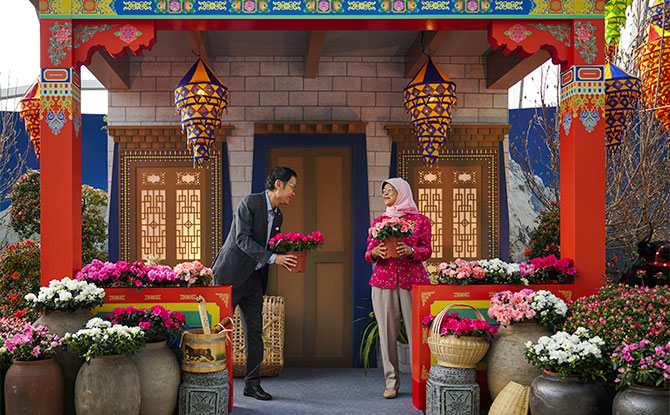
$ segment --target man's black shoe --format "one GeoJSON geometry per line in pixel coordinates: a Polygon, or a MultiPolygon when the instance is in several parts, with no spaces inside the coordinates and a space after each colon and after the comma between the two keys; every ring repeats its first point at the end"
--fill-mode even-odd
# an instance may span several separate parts
{"type": "Polygon", "coordinates": [[[263,390],[260,385],[256,385],[258,386],[249,387],[245,387],[244,390],[243,395],[246,396],[252,397],[259,400],[272,400],[272,396],[263,390]]]}

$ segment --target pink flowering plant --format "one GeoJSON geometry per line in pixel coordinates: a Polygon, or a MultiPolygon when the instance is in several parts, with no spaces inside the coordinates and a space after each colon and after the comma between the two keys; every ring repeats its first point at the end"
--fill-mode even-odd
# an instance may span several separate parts
{"type": "Polygon", "coordinates": [[[26,323],[21,331],[6,339],[0,349],[0,355],[8,354],[12,359],[17,360],[28,361],[43,360],[51,358],[61,343],[58,336],[50,333],[48,328],[44,326],[33,327],[30,323],[26,323]]]}
{"type": "Polygon", "coordinates": [[[318,230],[309,234],[303,234],[291,232],[284,234],[279,233],[277,234],[269,240],[268,244],[271,250],[275,252],[284,252],[307,251],[315,249],[322,246],[324,243],[323,235],[318,230]]]}
{"type": "Polygon", "coordinates": [[[569,258],[558,259],[554,254],[543,257],[533,258],[529,264],[525,263],[520,264],[520,277],[528,279],[537,284],[548,283],[563,283],[572,282],[574,278],[578,276],[578,272],[573,260],[569,258]]]}
{"type": "Polygon", "coordinates": [[[468,261],[459,258],[452,262],[446,262],[440,263],[437,267],[437,279],[439,283],[446,284],[457,284],[462,286],[477,281],[484,280],[486,273],[485,269],[479,265],[476,261],[468,261]]]}
{"type": "Polygon", "coordinates": [[[624,343],[617,347],[612,355],[612,362],[616,375],[615,383],[617,384],[617,388],[633,385],[664,388],[666,389],[670,388],[670,342],[658,346],[646,338],[638,342],[624,343]]]}
{"type": "Polygon", "coordinates": [[[211,268],[206,267],[199,261],[194,261],[181,263],[174,267],[174,272],[178,274],[182,280],[186,282],[188,287],[195,286],[209,286],[213,277],[213,272],[211,268]]]}
{"type": "Polygon", "coordinates": [[[146,338],[147,342],[153,342],[165,340],[168,335],[173,336],[178,336],[183,330],[185,326],[185,314],[178,312],[172,312],[159,305],[152,306],[154,307],[143,309],[137,309],[133,306],[125,308],[115,308],[112,314],[107,314],[105,318],[115,324],[119,324],[132,327],[137,326],[141,328],[146,338]]]}
{"type": "MultiPolygon", "coordinates": [[[[484,320],[467,318],[459,316],[458,313],[448,313],[443,316],[439,333],[443,336],[451,335],[472,337],[489,337],[496,333],[497,327],[493,326],[484,320]]],[[[434,322],[436,316],[428,315],[422,318],[422,325],[430,328],[434,322]]]]}
{"type": "Polygon", "coordinates": [[[8,369],[12,362],[12,355],[5,350],[3,351],[2,347],[7,339],[12,337],[17,334],[23,333],[25,326],[29,322],[24,318],[11,316],[9,317],[0,317],[0,370],[5,371],[8,369]]]}
{"type": "Polygon", "coordinates": [[[382,241],[390,237],[406,238],[412,235],[415,226],[415,222],[404,219],[401,217],[383,217],[385,218],[377,222],[371,227],[370,227],[368,232],[371,239],[382,241]]]}
{"type": "Polygon", "coordinates": [[[164,265],[152,265],[148,266],[138,260],[132,264],[124,261],[119,261],[115,263],[94,260],[75,275],[77,280],[83,280],[97,285],[104,288],[129,288],[156,287],[170,287],[189,286],[189,282],[172,268],[164,265]]]}
{"type": "Polygon", "coordinates": [[[534,291],[530,289],[524,289],[518,292],[504,291],[495,294],[490,301],[490,306],[488,310],[488,316],[493,318],[503,326],[508,326],[513,323],[534,320],[539,324],[546,327],[553,326],[559,326],[563,321],[567,312],[567,306],[565,302],[548,291],[544,290],[534,291]]]}

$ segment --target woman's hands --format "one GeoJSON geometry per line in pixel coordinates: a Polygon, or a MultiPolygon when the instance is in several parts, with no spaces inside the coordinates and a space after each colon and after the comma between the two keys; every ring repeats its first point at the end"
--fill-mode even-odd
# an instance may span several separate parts
{"type": "MultiPolygon", "coordinates": [[[[401,256],[406,255],[410,258],[414,258],[414,253],[413,249],[401,241],[397,243],[396,252],[401,256]]],[[[379,258],[386,259],[386,253],[387,249],[383,242],[379,242],[381,243],[375,247],[371,250],[371,254],[374,259],[379,258]]]]}
{"type": "Polygon", "coordinates": [[[414,257],[414,252],[411,247],[410,247],[403,242],[402,241],[397,243],[397,245],[396,250],[399,255],[406,255],[410,258],[414,257]]]}
{"type": "Polygon", "coordinates": [[[379,258],[386,259],[386,248],[383,242],[380,242],[380,244],[374,247],[371,251],[371,256],[375,259],[379,258]]]}

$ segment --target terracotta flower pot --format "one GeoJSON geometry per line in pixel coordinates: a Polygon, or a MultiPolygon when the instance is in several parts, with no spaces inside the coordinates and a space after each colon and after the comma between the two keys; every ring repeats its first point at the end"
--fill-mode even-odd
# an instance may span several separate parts
{"type": "Polygon", "coordinates": [[[655,388],[633,385],[619,391],[615,397],[612,410],[612,415],[637,415],[660,414],[666,414],[670,413],[670,389],[655,388]]]}
{"type": "Polygon", "coordinates": [[[576,376],[561,377],[556,374],[545,371],[533,380],[530,389],[529,405],[531,414],[544,415],[589,415],[605,413],[607,391],[602,383],[591,380],[586,380],[576,376]]]}
{"type": "Polygon", "coordinates": [[[174,352],[168,347],[166,341],[148,343],[139,353],[128,357],[136,366],[139,375],[141,399],[140,415],[172,415],[177,403],[181,374],[178,362],[174,352]]]}
{"type": "Polygon", "coordinates": [[[297,258],[297,265],[291,268],[289,272],[294,273],[300,273],[305,272],[306,262],[306,258],[307,252],[305,251],[292,251],[286,253],[290,255],[295,255],[297,258]]]}
{"type": "Polygon", "coordinates": [[[397,252],[397,244],[402,241],[402,239],[398,237],[388,237],[381,242],[383,242],[385,247],[386,247],[386,257],[389,258],[396,258],[400,256],[397,252]]]}
{"type": "Polygon", "coordinates": [[[63,371],[53,358],[44,360],[30,361],[22,361],[16,360],[9,369],[6,375],[4,389],[6,415],[12,415],[38,414],[45,415],[63,415],[63,371]]]}

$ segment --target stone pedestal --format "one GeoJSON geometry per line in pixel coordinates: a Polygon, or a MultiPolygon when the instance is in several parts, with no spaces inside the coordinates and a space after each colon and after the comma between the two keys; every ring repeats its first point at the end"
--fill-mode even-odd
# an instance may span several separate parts
{"type": "Polygon", "coordinates": [[[228,377],[228,369],[222,371],[207,373],[203,373],[183,372],[182,384],[179,389],[179,415],[198,415],[202,414],[221,415],[228,415],[229,392],[228,377]]]}
{"type": "Polygon", "coordinates": [[[426,384],[426,415],[479,415],[480,399],[480,389],[475,380],[475,369],[468,369],[452,368],[436,365],[432,365],[430,372],[430,376],[426,384]]]}

